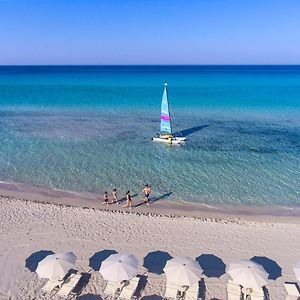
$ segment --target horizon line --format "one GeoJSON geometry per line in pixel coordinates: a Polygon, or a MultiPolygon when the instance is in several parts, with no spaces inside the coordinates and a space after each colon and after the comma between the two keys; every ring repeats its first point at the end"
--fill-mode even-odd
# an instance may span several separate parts
{"type": "Polygon", "coordinates": [[[47,67],[56,66],[89,66],[91,67],[96,66],[94,67],[103,66],[126,66],[150,66],[148,67],[155,66],[300,66],[300,62],[296,64],[0,64],[0,67],[15,67],[22,66],[26,67],[26,66],[30,67],[49,66],[47,67]]]}

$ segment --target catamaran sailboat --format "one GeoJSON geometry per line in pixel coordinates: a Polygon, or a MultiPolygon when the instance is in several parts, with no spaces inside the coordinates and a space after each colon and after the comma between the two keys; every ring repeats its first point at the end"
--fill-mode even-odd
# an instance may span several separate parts
{"type": "Polygon", "coordinates": [[[183,144],[186,139],[186,137],[179,137],[175,136],[172,132],[171,120],[169,104],[168,98],[167,83],[165,83],[161,106],[161,116],[160,135],[159,133],[157,137],[152,138],[153,141],[166,143],[171,144],[183,144]]]}

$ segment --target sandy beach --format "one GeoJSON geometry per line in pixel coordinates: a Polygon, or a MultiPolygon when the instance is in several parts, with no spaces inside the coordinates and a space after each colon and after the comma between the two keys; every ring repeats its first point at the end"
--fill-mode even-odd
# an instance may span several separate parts
{"type": "MultiPolygon", "coordinates": [[[[0,200],[1,209],[0,214],[1,239],[0,246],[0,264],[3,275],[0,280],[0,291],[1,299],[42,299],[40,289],[43,282],[34,272],[37,262],[37,258],[51,252],[72,251],[77,255],[76,267],[85,274],[86,283],[77,299],[102,299],[105,282],[98,271],[102,260],[110,254],[115,252],[129,252],[135,255],[139,261],[138,274],[142,277],[138,293],[139,298],[148,299],[161,299],[164,293],[166,279],[162,271],[165,262],[172,256],[182,255],[197,258],[204,271],[200,285],[202,297],[206,299],[226,299],[226,283],[228,279],[225,269],[228,264],[237,259],[253,259],[263,264],[269,275],[268,291],[271,299],[285,299],[284,280],[296,281],[292,268],[300,256],[298,248],[300,241],[300,225],[297,218],[292,216],[270,216],[266,217],[251,214],[247,218],[224,215],[216,217],[204,217],[207,212],[203,211],[199,217],[192,215],[180,216],[179,212],[171,215],[165,209],[163,214],[157,214],[155,206],[148,208],[151,212],[133,210],[130,213],[114,209],[106,211],[101,208],[79,205],[73,206],[55,203],[44,203],[12,197],[2,196],[0,200]]],[[[16,193],[6,188],[7,193],[16,193]]],[[[62,197],[58,202],[67,201],[62,197]]],[[[160,205],[158,200],[155,205],[160,205]]]]}

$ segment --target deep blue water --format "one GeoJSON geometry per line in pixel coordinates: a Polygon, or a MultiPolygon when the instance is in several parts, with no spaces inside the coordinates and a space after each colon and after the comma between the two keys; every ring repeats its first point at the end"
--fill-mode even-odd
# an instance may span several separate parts
{"type": "Polygon", "coordinates": [[[226,203],[300,205],[300,66],[54,66],[25,66],[7,67],[1,66],[0,74],[0,180],[11,180],[81,191],[100,191],[116,187],[122,192],[128,189],[139,191],[144,183],[151,183],[155,194],[173,193],[170,199],[214,204],[226,203]],[[175,129],[187,135],[188,141],[184,146],[174,147],[153,143],[150,139],[159,129],[160,104],[164,82],[168,82],[175,129]]]}

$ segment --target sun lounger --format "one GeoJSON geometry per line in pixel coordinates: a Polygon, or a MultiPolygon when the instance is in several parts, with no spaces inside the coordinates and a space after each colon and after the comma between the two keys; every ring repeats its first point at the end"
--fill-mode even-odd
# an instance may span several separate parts
{"type": "Polygon", "coordinates": [[[265,298],[264,292],[263,289],[255,290],[257,289],[252,289],[252,292],[250,294],[250,299],[253,300],[264,300],[265,298]]]}
{"type": "Polygon", "coordinates": [[[293,296],[287,295],[285,299],[286,300],[300,300],[300,297],[297,296],[293,296]]]}
{"type": "Polygon", "coordinates": [[[199,287],[198,283],[196,284],[195,284],[191,286],[186,290],[184,299],[187,300],[196,300],[198,299],[199,287]]]}
{"type": "Polygon", "coordinates": [[[231,280],[228,280],[227,287],[227,300],[240,300],[241,298],[241,286],[231,280]]]}
{"type": "Polygon", "coordinates": [[[166,288],[165,292],[164,299],[177,299],[178,295],[178,286],[176,284],[169,282],[166,283],[166,288]]]}
{"type": "Polygon", "coordinates": [[[41,288],[41,290],[45,293],[43,294],[48,294],[55,290],[57,288],[61,286],[63,282],[64,281],[56,281],[49,279],[41,288]]]}
{"type": "Polygon", "coordinates": [[[67,299],[69,296],[70,295],[75,293],[72,293],[74,289],[78,283],[82,276],[82,275],[77,274],[71,277],[72,278],[67,278],[59,290],[56,294],[56,295],[65,299],[67,299]]]}
{"type": "Polygon", "coordinates": [[[105,287],[104,291],[104,295],[108,296],[112,296],[114,299],[115,295],[120,288],[121,287],[120,283],[116,283],[111,281],[107,281],[106,287],[105,287]]]}
{"type": "Polygon", "coordinates": [[[298,296],[299,298],[300,296],[300,294],[298,284],[293,282],[286,282],[285,281],[284,286],[289,297],[290,296],[297,297],[295,298],[296,300],[298,296]]]}
{"type": "Polygon", "coordinates": [[[119,296],[119,298],[124,299],[130,300],[133,296],[137,289],[140,278],[138,277],[133,277],[133,278],[129,280],[129,284],[128,285],[124,285],[119,296]]]}

